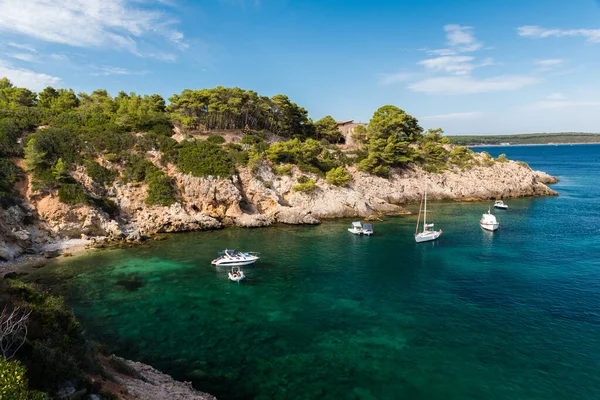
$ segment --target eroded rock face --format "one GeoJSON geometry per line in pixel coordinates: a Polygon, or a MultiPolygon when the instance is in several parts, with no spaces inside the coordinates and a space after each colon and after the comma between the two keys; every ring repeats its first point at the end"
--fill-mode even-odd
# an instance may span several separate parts
{"type": "MultiPolygon", "coordinates": [[[[100,188],[86,176],[82,169],[74,174],[78,182],[96,194],[101,193],[117,204],[119,212],[115,219],[97,208],[84,205],[74,206],[61,203],[56,195],[39,196],[27,199],[48,228],[56,237],[79,238],[83,234],[89,236],[125,237],[135,231],[144,236],[156,233],[214,229],[230,225],[246,227],[261,227],[276,223],[297,224],[315,224],[326,218],[349,217],[375,217],[382,214],[406,213],[402,205],[420,200],[424,188],[425,172],[418,168],[393,171],[388,179],[363,173],[352,167],[348,169],[352,179],[348,187],[341,188],[328,185],[324,179],[315,175],[302,173],[296,166],[292,166],[290,176],[276,176],[267,162],[253,171],[247,168],[239,168],[236,176],[229,178],[206,177],[200,178],[182,174],[171,164],[163,168],[173,179],[179,198],[178,202],[168,207],[145,205],[147,185],[116,182],[109,188],[100,188]],[[310,194],[293,191],[301,174],[316,181],[317,190],[310,194]]],[[[532,170],[522,163],[510,161],[475,167],[462,171],[455,170],[429,175],[428,193],[429,199],[481,200],[557,194],[544,184],[556,182],[556,178],[542,172],[532,170]]],[[[13,257],[29,245],[31,238],[26,237],[29,230],[14,221],[25,218],[13,210],[3,210],[4,220],[11,221],[0,235],[0,258],[13,257]]],[[[152,153],[150,158],[159,167],[160,154],[152,153]]]]}

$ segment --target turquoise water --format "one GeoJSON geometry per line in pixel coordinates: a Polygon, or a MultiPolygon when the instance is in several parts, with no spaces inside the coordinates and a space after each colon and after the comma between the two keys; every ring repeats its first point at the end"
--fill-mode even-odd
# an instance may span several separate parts
{"type": "Polygon", "coordinates": [[[413,238],[416,216],[397,217],[374,223],[375,237],[356,237],[346,231],[352,220],[339,220],[316,226],[282,226],[260,229],[240,229],[173,235],[168,240],[130,249],[101,251],[68,259],[36,272],[35,280],[66,296],[91,338],[105,343],[118,355],[148,363],[223,399],[600,399],[600,214],[599,199],[600,146],[532,146],[484,149],[497,156],[500,152],[557,176],[562,180],[553,187],[561,193],[560,197],[508,200],[509,211],[495,210],[502,227],[494,234],[480,230],[477,222],[489,203],[432,202],[430,219],[445,232],[438,242],[415,244],[413,238]],[[216,252],[225,247],[262,252],[263,259],[256,266],[244,268],[247,278],[239,284],[227,281],[226,271],[209,265],[216,252]]]}

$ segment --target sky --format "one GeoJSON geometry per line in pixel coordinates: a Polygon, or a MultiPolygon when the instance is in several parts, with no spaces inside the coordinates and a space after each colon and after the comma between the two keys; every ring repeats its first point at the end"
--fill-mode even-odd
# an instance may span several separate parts
{"type": "Polygon", "coordinates": [[[379,106],[393,104],[418,118],[423,128],[442,128],[448,134],[495,134],[575,131],[600,133],[600,0],[411,0],[330,1],[304,0],[0,0],[0,77],[6,76],[16,85],[39,91],[47,86],[72,88],[77,92],[88,92],[101,88],[115,95],[120,91],[162,95],[165,99],[187,88],[238,87],[269,96],[281,93],[307,109],[314,120],[330,115],[339,120],[368,121],[379,106]]]}

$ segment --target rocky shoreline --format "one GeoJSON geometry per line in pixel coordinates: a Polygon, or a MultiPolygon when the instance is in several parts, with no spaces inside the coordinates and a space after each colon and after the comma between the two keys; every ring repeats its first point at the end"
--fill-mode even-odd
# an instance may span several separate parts
{"type": "MultiPolygon", "coordinates": [[[[22,203],[0,210],[0,270],[3,265],[2,261],[9,261],[21,256],[43,255],[52,257],[88,246],[103,246],[107,242],[137,242],[160,233],[218,229],[229,226],[260,227],[278,223],[291,224],[318,224],[322,219],[349,217],[372,218],[385,214],[406,214],[405,205],[418,202],[422,193],[425,172],[418,168],[393,171],[389,178],[373,176],[350,167],[351,181],[347,187],[330,186],[322,177],[302,172],[293,165],[289,175],[276,175],[266,162],[253,170],[245,167],[238,169],[238,174],[230,178],[200,178],[180,173],[172,164],[164,168],[175,182],[179,196],[178,201],[169,207],[147,206],[144,202],[146,195],[146,185],[116,182],[109,187],[100,187],[83,173],[74,174],[78,182],[93,192],[100,193],[117,204],[118,214],[111,216],[97,208],[87,205],[68,205],[60,202],[56,193],[38,193],[32,190],[30,185],[21,193],[22,203]],[[292,189],[302,175],[315,180],[317,189],[312,193],[303,193],[292,189]]],[[[556,178],[539,171],[533,171],[524,163],[509,161],[478,165],[462,171],[452,170],[430,175],[428,197],[432,200],[478,201],[533,196],[552,196],[558,194],[546,185],[557,182],[556,178]]],[[[157,165],[159,154],[155,154],[154,160],[157,165]]],[[[476,153],[476,157],[483,159],[484,155],[476,153]]]]}

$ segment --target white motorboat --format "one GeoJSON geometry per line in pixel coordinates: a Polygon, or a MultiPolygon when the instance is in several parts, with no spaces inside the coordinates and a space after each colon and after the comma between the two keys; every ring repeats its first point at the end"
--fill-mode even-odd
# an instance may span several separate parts
{"type": "Polygon", "coordinates": [[[348,231],[354,234],[359,235],[366,235],[368,236],[373,235],[373,228],[371,224],[365,223],[363,227],[360,222],[354,222],[352,223],[353,227],[352,228],[348,228],[348,231]]]}
{"type": "Polygon", "coordinates": [[[348,230],[349,232],[354,234],[359,235],[363,234],[363,228],[361,223],[357,221],[352,223],[352,228],[348,228],[348,230]]]}
{"type": "Polygon", "coordinates": [[[239,267],[232,267],[231,271],[228,274],[229,279],[232,281],[238,282],[244,279],[245,277],[244,273],[243,272],[239,267]]]}
{"type": "Polygon", "coordinates": [[[259,253],[253,252],[239,252],[235,250],[231,249],[226,249],[218,253],[219,257],[213,260],[212,260],[211,264],[218,266],[241,266],[254,264],[259,258],[259,253]]]}
{"type": "Polygon", "coordinates": [[[500,209],[508,209],[508,205],[506,205],[502,200],[498,200],[494,202],[494,207],[500,209]]]}
{"type": "Polygon", "coordinates": [[[499,226],[499,221],[498,223],[495,216],[491,214],[490,210],[488,210],[488,212],[482,215],[482,217],[480,221],[480,225],[483,229],[491,231],[493,231],[497,230],[499,226]]]}
{"type": "Polygon", "coordinates": [[[421,202],[418,219],[414,236],[417,243],[436,240],[444,232],[440,229],[439,231],[433,230],[434,224],[432,223],[428,224],[426,218],[427,220],[427,186],[428,182],[426,177],[426,183],[425,188],[424,195],[421,202]],[[421,211],[423,211],[423,228],[422,232],[418,232],[420,219],[421,215],[421,211]],[[423,203],[424,205],[423,209],[422,209],[423,203]]]}

